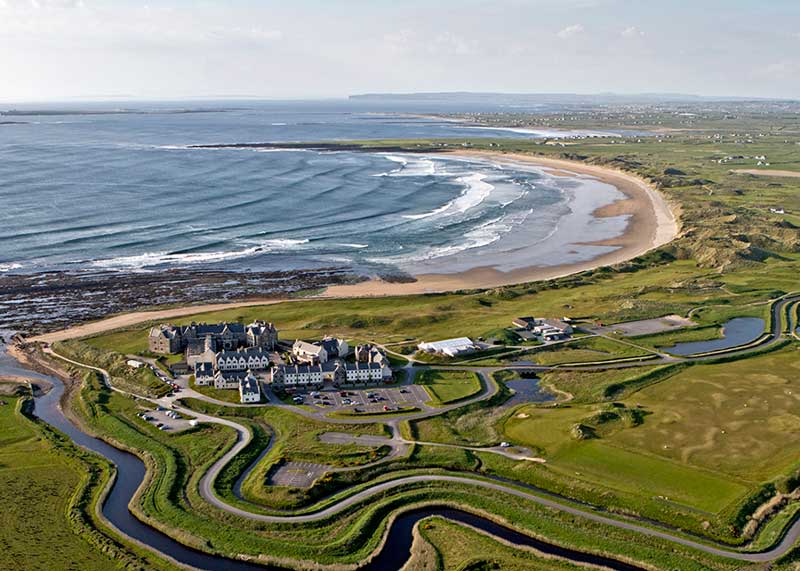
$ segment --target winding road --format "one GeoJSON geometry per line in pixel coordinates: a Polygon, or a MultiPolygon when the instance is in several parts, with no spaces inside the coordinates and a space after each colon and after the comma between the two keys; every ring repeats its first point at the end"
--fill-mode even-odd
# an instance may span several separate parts
{"type": "MultiPolygon", "coordinates": [[[[222,510],[247,519],[272,523],[294,523],[313,522],[334,516],[352,506],[409,484],[446,483],[474,486],[533,502],[539,505],[617,528],[668,541],[709,554],[746,562],[768,562],[776,560],[789,552],[800,537],[800,520],[795,521],[777,544],[763,552],[745,552],[710,543],[704,543],[665,529],[656,529],[628,519],[610,517],[563,498],[548,497],[498,481],[465,476],[422,474],[403,477],[378,483],[352,494],[316,511],[280,514],[253,513],[227,503],[214,493],[214,481],[225,466],[251,442],[252,435],[246,427],[230,420],[200,413],[182,406],[173,398],[154,399],[132,395],[155,404],[168,406],[200,421],[227,426],[237,431],[237,442],[208,469],[199,482],[200,493],[204,500],[222,510]]],[[[772,306],[772,328],[756,343],[718,353],[678,359],[665,357],[669,362],[711,360],[723,355],[740,355],[769,347],[782,339],[784,330],[782,316],[788,314],[787,333],[791,336],[798,338],[792,305],[800,300],[800,295],[791,295],[777,301],[772,306]]],[[[491,380],[490,373],[502,369],[550,370],[554,367],[536,366],[506,367],[459,367],[477,372],[483,380],[483,390],[473,398],[453,405],[403,416],[403,419],[425,418],[489,398],[497,392],[498,386],[491,380]]],[[[98,371],[109,389],[125,394],[130,394],[113,386],[108,371],[69,359],[46,347],[45,351],[52,356],[74,365],[98,371]]],[[[394,447],[404,444],[442,444],[413,442],[401,438],[395,419],[387,422],[392,428],[393,436],[385,441],[394,447]]],[[[498,453],[524,460],[540,461],[521,453],[497,448],[473,448],[469,449],[498,453]]],[[[381,419],[336,419],[324,418],[326,422],[344,424],[373,423],[381,419]]],[[[591,368],[612,368],[634,366],[640,363],[604,363],[591,368]]],[[[295,412],[320,419],[319,414],[293,407],[295,412]]],[[[269,451],[269,444],[243,476],[269,451]]],[[[198,392],[192,395],[213,401],[198,392]]],[[[653,359],[646,363],[658,363],[661,359],[653,359]]],[[[372,444],[379,444],[384,441],[375,440],[372,444]]],[[[215,401],[226,406],[232,404],[215,401]]],[[[575,369],[587,370],[585,366],[575,369]]]]}

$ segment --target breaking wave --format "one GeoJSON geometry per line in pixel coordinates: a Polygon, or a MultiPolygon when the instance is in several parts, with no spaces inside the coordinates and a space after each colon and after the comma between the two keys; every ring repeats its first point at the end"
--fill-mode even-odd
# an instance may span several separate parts
{"type": "Polygon", "coordinates": [[[187,252],[181,253],[159,252],[149,252],[138,255],[117,257],[108,259],[98,260],[91,262],[92,266],[105,269],[139,269],[149,267],[168,265],[188,265],[208,263],[245,258],[256,254],[291,250],[308,243],[309,239],[274,239],[265,241],[258,245],[235,251],[187,252]]]}
{"type": "Polygon", "coordinates": [[[440,207],[428,212],[419,214],[407,214],[402,217],[413,220],[423,219],[443,214],[453,215],[463,213],[481,204],[485,199],[489,197],[495,187],[491,184],[485,182],[487,175],[480,173],[472,173],[472,174],[455,179],[464,186],[462,193],[456,198],[440,207]]]}

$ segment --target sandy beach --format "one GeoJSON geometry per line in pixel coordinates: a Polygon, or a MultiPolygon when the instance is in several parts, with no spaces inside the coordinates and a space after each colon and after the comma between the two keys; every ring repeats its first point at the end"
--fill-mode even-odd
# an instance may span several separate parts
{"type": "Polygon", "coordinates": [[[415,275],[416,283],[391,283],[377,279],[351,285],[333,286],[326,290],[323,297],[352,297],[421,294],[467,289],[486,288],[555,278],[598,267],[615,264],[638,256],[671,241],[679,233],[678,221],[663,196],[642,179],[629,173],[581,163],[514,153],[496,153],[481,151],[458,151],[450,156],[483,159],[503,165],[521,164],[543,168],[552,176],[588,175],[617,188],[626,198],[598,209],[592,214],[596,217],[630,216],[626,229],[620,236],[597,242],[582,242],[590,244],[616,247],[613,251],[583,262],[545,267],[530,267],[504,272],[491,267],[479,267],[461,273],[440,274],[434,273],[415,275]]]}

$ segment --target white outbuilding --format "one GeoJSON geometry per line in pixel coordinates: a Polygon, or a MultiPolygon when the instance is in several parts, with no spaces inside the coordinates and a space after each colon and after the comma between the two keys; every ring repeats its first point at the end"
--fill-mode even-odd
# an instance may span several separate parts
{"type": "Polygon", "coordinates": [[[418,345],[419,349],[426,352],[441,354],[446,356],[453,357],[473,352],[479,349],[472,340],[466,337],[457,338],[431,342],[423,342],[418,345]]]}

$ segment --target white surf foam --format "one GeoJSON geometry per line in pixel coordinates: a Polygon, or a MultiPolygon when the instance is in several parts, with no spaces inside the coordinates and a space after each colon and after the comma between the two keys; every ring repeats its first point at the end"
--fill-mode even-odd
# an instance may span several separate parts
{"type": "Polygon", "coordinates": [[[466,126],[467,129],[477,129],[510,132],[529,135],[542,138],[558,138],[562,139],[581,138],[603,138],[620,136],[612,132],[584,130],[562,130],[538,129],[511,127],[466,126]]]}
{"type": "Polygon", "coordinates": [[[22,264],[14,262],[9,262],[11,263],[0,263],[0,272],[6,272],[23,268],[22,264]]]}
{"type": "Polygon", "coordinates": [[[465,233],[459,243],[443,246],[427,248],[410,255],[378,258],[370,258],[371,262],[386,264],[397,264],[401,266],[412,263],[428,262],[437,259],[455,255],[468,250],[486,247],[498,241],[506,234],[510,232],[516,227],[524,223],[533,211],[533,209],[502,216],[488,221],[465,233]]]}
{"type": "Polygon", "coordinates": [[[149,252],[138,255],[126,256],[90,262],[92,266],[108,269],[136,269],[167,264],[171,265],[208,263],[243,258],[261,253],[295,249],[299,246],[308,243],[307,239],[273,239],[264,241],[258,245],[235,251],[191,252],[187,253],[149,252]]]}
{"type": "Polygon", "coordinates": [[[485,182],[486,174],[480,173],[471,173],[456,180],[465,186],[460,196],[454,199],[440,207],[426,213],[402,215],[405,218],[413,220],[423,219],[436,216],[442,214],[453,215],[463,213],[478,206],[487,198],[495,188],[492,184],[485,182]]]}
{"type": "Polygon", "coordinates": [[[384,176],[399,177],[432,176],[437,174],[436,169],[436,164],[432,159],[423,157],[407,157],[395,155],[380,155],[388,160],[399,164],[400,166],[392,170],[372,175],[380,177],[384,176]]]}

